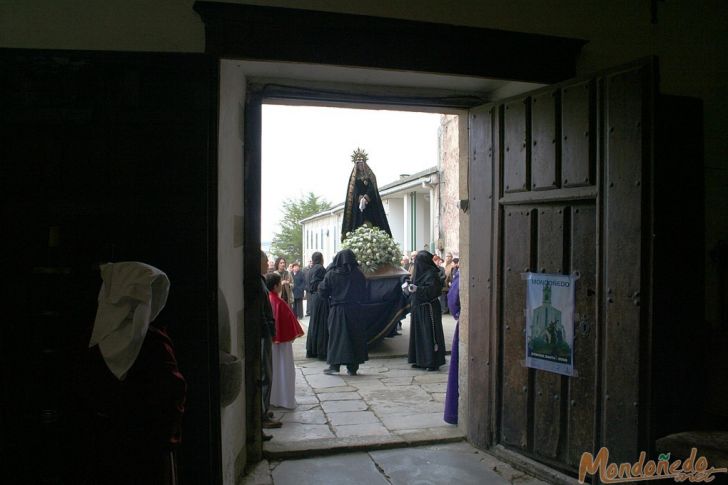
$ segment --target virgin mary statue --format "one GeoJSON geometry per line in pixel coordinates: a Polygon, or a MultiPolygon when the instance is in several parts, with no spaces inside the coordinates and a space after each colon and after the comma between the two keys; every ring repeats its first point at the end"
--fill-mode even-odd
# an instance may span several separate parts
{"type": "Polygon", "coordinates": [[[351,158],[354,165],[349,180],[345,202],[341,234],[342,242],[346,237],[347,233],[353,231],[363,225],[378,227],[391,236],[391,232],[379,193],[375,175],[367,163],[368,156],[364,150],[358,148],[353,153],[351,158]]]}

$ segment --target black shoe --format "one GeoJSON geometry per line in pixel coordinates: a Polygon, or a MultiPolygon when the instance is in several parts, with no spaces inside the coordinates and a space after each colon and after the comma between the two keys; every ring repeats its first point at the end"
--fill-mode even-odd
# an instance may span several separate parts
{"type": "Polygon", "coordinates": [[[270,435],[262,434],[262,440],[263,442],[270,441],[273,437],[274,436],[270,435]]]}
{"type": "Polygon", "coordinates": [[[270,418],[268,418],[262,421],[262,428],[267,429],[271,429],[280,428],[283,424],[279,421],[274,420],[270,418]]]}
{"type": "Polygon", "coordinates": [[[411,368],[415,368],[416,369],[421,367],[416,364],[412,364],[411,367],[411,368]]]}
{"type": "Polygon", "coordinates": [[[431,372],[435,372],[439,371],[439,367],[429,367],[425,369],[427,370],[425,371],[431,372]]]}
{"type": "Polygon", "coordinates": [[[348,370],[347,373],[350,376],[355,376],[357,375],[357,371],[352,371],[348,370]]]}
{"type": "Polygon", "coordinates": [[[332,375],[333,374],[338,374],[340,370],[336,369],[328,368],[323,370],[324,374],[332,375]]]}

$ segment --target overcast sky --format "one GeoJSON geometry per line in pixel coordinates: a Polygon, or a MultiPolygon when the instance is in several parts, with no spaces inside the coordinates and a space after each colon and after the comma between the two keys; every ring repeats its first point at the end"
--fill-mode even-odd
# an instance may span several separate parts
{"type": "Polygon", "coordinates": [[[357,148],[363,148],[369,155],[368,163],[374,172],[380,187],[396,180],[403,173],[411,174],[437,165],[440,114],[373,110],[272,105],[264,105],[262,139],[262,241],[271,241],[281,219],[280,202],[287,198],[299,198],[310,191],[334,204],[343,202],[352,165],[351,154],[357,148]]]}

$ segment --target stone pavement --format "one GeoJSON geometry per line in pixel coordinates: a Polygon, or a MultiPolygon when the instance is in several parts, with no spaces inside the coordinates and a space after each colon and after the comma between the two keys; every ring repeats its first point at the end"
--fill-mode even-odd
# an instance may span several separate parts
{"type": "Polygon", "coordinates": [[[517,470],[487,453],[478,450],[465,442],[460,442],[396,449],[359,452],[292,460],[262,460],[253,471],[243,479],[243,485],[359,485],[363,484],[422,485],[454,484],[473,485],[546,485],[546,483],[517,470]]]}
{"type": "MultiPolygon", "coordinates": [[[[277,418],[283,422],[282,428],[264,430],[274,438],[264,444],[264,459],[242,479],[242,485],[375,484],[498,484],[541,485],[545,483],[519,471],[489,454],[474,448],[466,442],[462,431],[442,420],[450,356],[437,373],[412,368],[407,362],[409,319],[404,319],[402,335],[384,341],[370,352],[370,360],[361,366],[357,376],[347,376],[345,369],[338,375],[327,375],[322,372],[327,366],[325,362],[305,358],[305,337],[294,342],[294,358],[296,365],[296,392],[297,406],[295,410],[273,409],[277,418]]],[[[449,355],[455,323],[449,315],[443,315],[443,326],[449,355]]]]}
{"type": "MultiPolygon", "coordinates": [[[[322,372],[328,365],[323,361],[305,358],[305,336],[294,343],[294,358],[296,362],[296,410],[273,409],[276,417],[284,423],[280,429],[265,430],[274,438],[264,444],[264,455],[270,458],[309,456],[311,452],[327,453],[365,449],[400,447],[410,445],[462,440],[465,436],[458,428],[443,421],[443,413],[449,361],[436,373],[412,368],[406,359],[409,324],[407,318],[403,323],[402,335],[389,339],[370,351],[370,360],[360,366],[358,376],[348,376],[344,367],[339,375],[327,375],[322,372]]],[[[455,322],[448,314],[443,320],[449,352],[455,322]]]]}
{"type": "Polygon", "coordinates": [[[411,368],[404,358],[370,359],[360,366],[359,375],[349,377],[344,370],[340,375],[327,375],[322,372],[327,366],[324,362],[316,360],[298,362],[296,370],[296,397],[298,405],[295,410],[273,409],[277,419],[283,422],[282,428],[267,430],[274,438],[264,444],[264,454],[270,458],[308,456],[312,451],[325,452],[405,446],[413,444],[461,440],[465,437],[458,427],[443,422],[443,414],[448,365],[443,366],[437,373],[411,368]]]}

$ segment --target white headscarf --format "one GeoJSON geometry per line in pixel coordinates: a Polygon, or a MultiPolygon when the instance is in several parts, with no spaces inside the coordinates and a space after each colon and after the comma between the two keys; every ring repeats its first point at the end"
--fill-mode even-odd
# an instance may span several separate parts
{"type": "Polygon", "coordinates": [[[166,304],[170,283],[165,273],[155,267],[139,262],[121,262],[102,265],[100,269],[103,282],[98,298],[98,307],[89,347],[97,345],[109,369],[118,379],[123,380],[138,356],[150,323],[156,318],[166,304]]]}

